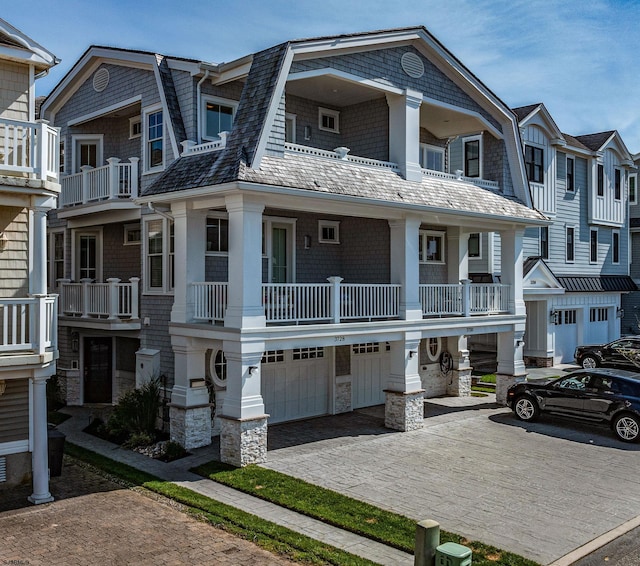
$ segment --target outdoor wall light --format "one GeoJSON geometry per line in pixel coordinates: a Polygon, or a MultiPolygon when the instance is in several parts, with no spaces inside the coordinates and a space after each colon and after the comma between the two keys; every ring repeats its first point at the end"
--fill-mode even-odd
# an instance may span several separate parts
{"type": "Polygon", "coordinates": [[[249,374],[249,375],[253,375],[257,372],[258,368],[257,366],[249,366],[248,370],[249,374]]]}
{"type": "Polygon", "coordinates": [[[9,241],[8,237],[7,236],[3,231],[1,234],[0,232],[0,252],[5,251],[8,245],[9,241]]]}
{"type": "Polygon", "coordinates": [[[414,358],[417,354],[417,351],[415,350],[410,350],[409,353],[409,357],[410,359],[414,358]]]}
{"type": "Polygon", "coordinates": [[[79,333],[77,332],[72,332],[71,335],[71,346],[72,352],[76,353],[79,352],[79,333]]]}
{"type": "Polygon", "coordinates": [[[0,395],[1,397],[4,393],[6,389],[6,380],[0,380],[0,395]]]}
{"type": "Polygon", "coordinates": [[[623,318],[624,316],[624,309],[620,308],[622,307],[617,307],[616,312],[616,317],[619,318],[623,318]]]}
{"type": "Polygon", "coordinates": [[[551,324],[555,324],[557,325],[559,321],[559,312],[555,310],[552,310],[550,313],[550,318],[549,320],[551,324]]]}
{"type": "Polygon", "coordinates": [[[311,126],[310,125],[306,125],[305,127],[304,125],[304,139],[308,141],[309,140],[311,140],[312,130],[311,126]]]}
{"type": "Polygon", "coordinates": [[[311,236],[309,235],[305,235],[304,238],[304,249],[306,250],[310,249],[311,245],[311,236]]]}

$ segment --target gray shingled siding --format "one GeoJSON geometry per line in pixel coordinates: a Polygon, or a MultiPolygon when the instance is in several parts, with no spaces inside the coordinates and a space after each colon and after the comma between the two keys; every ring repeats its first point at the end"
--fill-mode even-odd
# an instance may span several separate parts
{"type": "Polygon", "coordinates": [[[197,133],[197,107],[196,109],[197,101],[196,82],[189,72],[171,69],[171,75],[173,82],[176,96],[179,103],[181,113],[187,139],[196,141],[197,133]]]}
{"type": "Polygon", "coordinates": [[[348,106],[341,109],[340,120],[340,125],[344,146],[350,148],[350,154],[385,161],[389,160],[389,116],[388,105],[385,98],[380,98],[358,104],[348,106]]]}
{"type": "Polygon", "coordinates": [[[291,113],[296,115],[296,139],[299,144],[326,150],[332,150],[337,147],[344,145],[342,135],[345,126],[341,115],[340,119],[340,134],[318,130],[318,106],[335,110],[340,110],[340,108],[332,107],[310,100],[291,95],[286,95],[286,112],[291,113]],[[304,140],[304,130],[305,126],[311,126],[311,140],[304,140]]]}
{"type": "Polygon", "coordinates": [[[173,387],[174,367],[174,358],[169,331],[170,316],[173,303],[173,295],[141,295],[141,319],[144,321],[147,317],[149,320],[149,326],[143,325],[141,333],[141,338],[140,347],[145,348],[158,349],[161,351],[160,358],[160,372],[166,375],[169,379],[169,386],[173,387]]]}
{"type": "Polygon", "coordinates": [[[362,53],[357,53],[299,61],[292,63],[291,73],[327,68],[332,68],[369,79],[385,85],[390,85],[401,89],[408,88],[414,89],[433,99],[464,108],[479,113],[501,131],[501,125],[481,107],[468,95],[456,85],[433,64],[412,46],[375,50],[362,53]],[[406,52],[412,52],[418,55],[424,63],[425,73],[421,78],[413,78],[404,73],[400,63],[402,55],[406,52]]]}
{"type": "Polygon", "coordinates": [[[556,154],[556,178],[559,184],[564,188],[566,184],[566,162],[567,154],[563,152],[557,151],[556,154]]]}
{"type": "MultiPolygon", "coordinates": [[[[498,181],[503,194],[511,196],[514,194],[509,165],[506,153],[506,149],[502,140],[498,140],[488,133],[484,133],[482,140],[482,176],[484,179],[498,181]]],[[[449,147],[449,166],[448,171],[453,174],[457,170],[464,170],[463,143],[463,137],[458,137],[452,141],[449,147]]]]}
{"type": "Polygon", "coordinates": [[[228,257],[216,255],[217,256],[209,255],[205,257],[205,280],[213,282],[224,282],[228,281],[228,257]]]}
{"type": "Polygon", "coordinates": [[[273,124],[269,133],[266,149],[267,153],[273,156],[279,157],[283,156],[286,131],[286,120],[285,116],[286,112],[286,97],[284,92],[279,102],[276,115],[273,124]]]}
{"type": "Polygon", "coordinates": [[[124,228],[125,224],[120,223],[118,224],[108,224],[103,226],[103,279],[114,277],[120,278],[123,282],[127,282],[131,277],[141,277],[141,244],[123,245],[124,239],[124,228]]]}

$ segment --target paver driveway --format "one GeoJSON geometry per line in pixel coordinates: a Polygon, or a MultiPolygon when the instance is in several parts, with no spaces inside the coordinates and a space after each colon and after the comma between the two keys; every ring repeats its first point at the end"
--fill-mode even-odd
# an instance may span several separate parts
{"type": "Polygon", "coordinates": [[[268,462],[266,466],[420,520],[428,518],[437,520],[443,528],[521,554],[544,564],[548,564],[605,532],[640,514],[640,446],[621,444],[605,429],[548,418],[528,425],[517,421],[507,409],[473,399],[451,398],[426,402],[425,428],[409,433],[394,433],[383,428],[383,406],[350,414],[270,427],[268,462]]]}

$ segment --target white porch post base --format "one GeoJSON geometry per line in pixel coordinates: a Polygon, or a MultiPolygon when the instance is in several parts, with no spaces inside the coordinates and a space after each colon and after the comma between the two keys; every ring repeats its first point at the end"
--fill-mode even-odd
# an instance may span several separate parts
{"type": "Polygon", "coordinates": [[[424,390],[422,390],[406,393],[388,390],[385,391],[386,398],[385,403],[385,427],[394,430],[406,432],[419,429],[423,427],[424,415],[424,390]]]}
{"type": "Polygon", "coordinates": [[[170,405],[170,434],[171,440],[178,443],[188,450],[201,447],[206,446],[211,444],[212,431],[211,422],[211,410],[210,405],[186,408],[174,405],[170,405]]]}
{"type": "Polygon", "coordinates": [[[508,388],[512,385],[516,383],[516,381],[521,381],[527,376],[517,376],[505,374],[499,374],[499,372],[496,376],[496,402],[501,405],[506,405],[507,393],[508,388]]]}
{"type": "Polygon", "coordinates": [[[471,368],[461,368],[457,369],[452,369],[447,386],[447,396],[468,397],[471,395],[471,368]]]}
{"type": "Polygon", "coordinates": [[[220,456],[222,462],[238,467],[242,467],[252,464],[258,464],[266,462],[267,446],[267,414],[261,417],[248,419],[236,419],[225,417],[220,418],[221,429],[220,438],[220,456]]]}

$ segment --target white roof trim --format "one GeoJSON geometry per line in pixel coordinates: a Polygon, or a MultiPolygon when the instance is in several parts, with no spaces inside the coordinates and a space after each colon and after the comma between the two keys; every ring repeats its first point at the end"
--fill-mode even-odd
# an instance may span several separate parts
{"type": "Polygon", "coordinates": [[[68,127],[84,123],[99,117],[110,113],[116,110],[130,106],[142,100],[142,95],[138,95],[114,104],[76,118],[67,122],[68,127]]]}
{"type": "Polygon", "coordinates": [[[13,58],[25,60],[41,67],[43,66],[50,67],[60,62],[53,54],[22,32],[4,20],[0,18],[0,33],[19,44],[31,54],[27,58],[20,49],[7,46],[3,46],[0,50],[0,55],[4,55],[13,58]]]}
{"type": "Polygon", "coordinates": [[[289,73],[287,81],[293,81],[324,76],[330,76],[345,80],[345,81],[366,86],[376,90],[399,95],[405,94],[403,90],[393,86],[387,85],[346,72],[326,67],[328,68],[317,69],[308,71],[289,73]]]}

